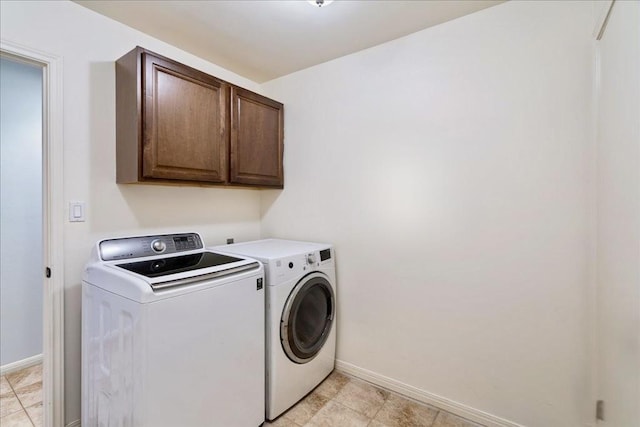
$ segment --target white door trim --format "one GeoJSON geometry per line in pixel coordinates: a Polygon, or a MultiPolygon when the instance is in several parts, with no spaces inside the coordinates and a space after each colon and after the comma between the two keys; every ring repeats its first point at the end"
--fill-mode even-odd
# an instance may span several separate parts
{"type": "Polygon", "coordinates": [[[2,39],[0,39],[0,50],[2,54],[20,61],[35,63],[43,67],[43,224],[44,263],[52,270],[51,278],[43,280],[43,395],[44,426],[49,427],[64,426],[64,287],[63,238],[64,212],[63,161],[63,101],[62,57],[54,55],[2,39]]]}

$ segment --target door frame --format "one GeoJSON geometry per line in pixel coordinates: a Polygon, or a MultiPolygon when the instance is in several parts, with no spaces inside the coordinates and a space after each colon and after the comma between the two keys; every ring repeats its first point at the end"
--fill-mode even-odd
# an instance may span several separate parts
{"type": "Polygon", "coordinates": [[[43,71],[42,175],[43,205],[43,386],[43,401],[44,423],[45,427],[64,426],[64,260],[63,245],[64,229],[63,144],[62,57],[2,39],[0,39],[0,54],[4,57],[21,62],[41,66],[43,71]],[[47,279],[44,273],[45,266],[51,268],[51,277],[47,279]]]}

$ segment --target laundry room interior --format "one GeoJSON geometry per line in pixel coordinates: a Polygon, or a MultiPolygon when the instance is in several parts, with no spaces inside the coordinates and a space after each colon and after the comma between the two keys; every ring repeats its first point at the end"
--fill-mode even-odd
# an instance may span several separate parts
{"type": "MultiPolygon", "coordinates": [[[[640,2],[635,0],[569,1],[328,1],[322,7],[305,1],[120,2],[98,1],[0,1],[1,58],[31,57],[45,65],[45,96],[43,174],[50,188],[44,195],[45,244],[44,261],[33,255],[34,270],[42,263],[44,294],[44,350],[44,381],[37,422],[20,398],[4,364],[0,425],[79,426],[84,419],[83,338],[83,288],[88,264],[139,261],[137,249],[119,245],[109,261],[99,242],[153,236],[136,242],[158,253],[191,250],[225,253],[231,266],[262,268],[265,281],[319,274],[317,296],[328,296],[329,329],[310,332],[333,344],[310,364],[329,358],[331,367],[292,402],[264,418],[264,426],[481,427],[633,427],[640,426],[640,2]],[[149,119],[145,90],[178,74],[146,74],[151,66],[163,71],[174,65],[194,79],[205,79],[221,96],[220,106],[205,104],[228,114],[213,129],[226,139],[212,158],[222,174],[208,183],[159,166],[166,152],[154,152],[154,171],[147,175],[147,143],[165,132],[179,140],[181,133],[140,123],[149,119]],[[267,105],[280,146],[263,157],[232,145],[242,139],[265,139],[261,132],[241,129],[240,112],[253,115],[256,98],[267,105]],[[312,243],[279,256],[233,246],[269,239],[312,243]],[[234,170],[242,160],[263,167],[265,158],[278,160],[274,180],[261,184],[234,170]],[[211,31],[211,37],[193,37],[199,31],[211,31]]],[[[268,304],[265,319],[274,323],[271,343],[295,369],[305,366],[307,356],[285,343],[280,311],[270,320],[268,304]]],[[[165,394],[183,403],[208,400],[184,388],[165,394]]],[[[177,113],[191,127],[204,107],[177,113]]],[[[181,370],[197,357],[182,346],[181,370]]],[[[267,386],[282,371],[266,365],[267,386]]],[[[276,303],[296,312],[284,295],[276,303]]],[[[271,282],[257,288],[268,298],[271,282]]],[[[213,414],[211,427],[244,427],[217,423],[213,414]]],[[[2,228],[3,255],[10,246],[2,228]]],[[[163,387],[161,374],[148,382],[163,387]]],[[[197,156],[185,149],[176,159],[197,156]]],[[[154,425],[134,419],[129,426],[154,425]]],[[[97,393],[96,408],[107,398],[97,393]]],[[[170,100],[180,106],[182,92],[170,100]]],[[[30,258],[30,243],[20,253],[30,258]]],[[[206,96],[194,89],[188,96],[206,96]]]]}

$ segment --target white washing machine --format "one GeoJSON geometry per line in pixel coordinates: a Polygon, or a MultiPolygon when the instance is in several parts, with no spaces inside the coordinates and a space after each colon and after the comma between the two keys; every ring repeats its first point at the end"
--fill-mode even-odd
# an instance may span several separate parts
{"type": "Polygon", "coordinates": [[[256,241],[215,247],[217,251],[250,257],[260,261],[264,264],[266,280],[266,419],[273,420],[292,406],[312,390],[334,370],[336,335],[336,285],[334,252],[332,245],[274,239],[256,241]]]}
{"type": "Polygon", "coordinates": [[[264,320],[264,271],[261,263],[241,256],[229,256],[204,249],[201,237],[195,233],[107,239],[98,243],[85,270],[82,287],[82,426],[189,427],[257,427],[263,423],[265,411],[264,320]]]}

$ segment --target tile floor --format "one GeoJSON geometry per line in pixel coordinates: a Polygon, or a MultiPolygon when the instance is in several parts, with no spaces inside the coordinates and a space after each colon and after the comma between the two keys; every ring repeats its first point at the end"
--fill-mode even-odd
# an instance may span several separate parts
{"type": "Polygon", "coordinates": [[[5,427],[26,427],[41,426],[43,422],[42,393],[42,365],[38,364],[0,377],[0,426],[5,427]]]}
{"type": "MultiPolygon", "coordinates": [[[[422,404],[335,371],[304,399],[273,422],[265,422],[264,426],[283,427],[447,427],[484,427],[475,423],[429,405],[422,404]]],[[[0,427],[24,427],[41,426],[43,422],[42,399],[42,365],[37,365],[0,377],[0,427]]]]}
{"type": "Polygon", "coordinates": [[[394,393],[374,386],[368,383],[334,371],[327,379],[295,406],[286,412],[273,422],[266,422],[263,426],[284,427],[395,427],[483,427],[483,426],[434,407],[411,400],[394,393]]]}

